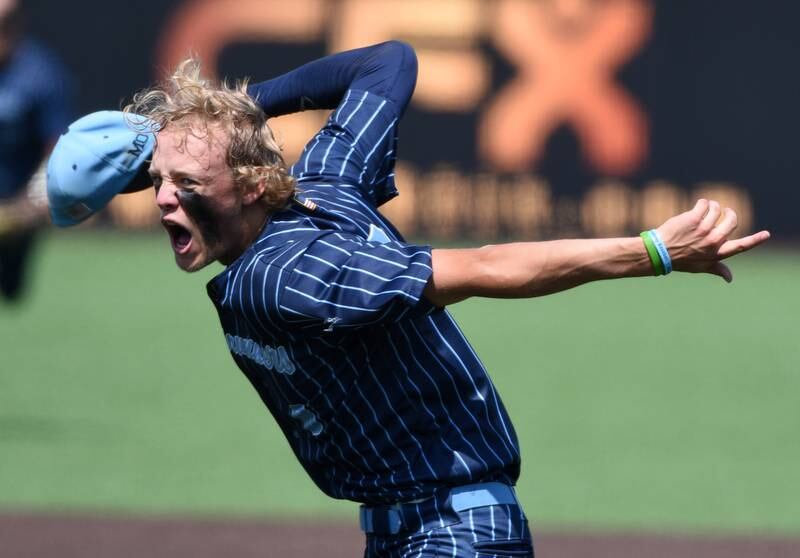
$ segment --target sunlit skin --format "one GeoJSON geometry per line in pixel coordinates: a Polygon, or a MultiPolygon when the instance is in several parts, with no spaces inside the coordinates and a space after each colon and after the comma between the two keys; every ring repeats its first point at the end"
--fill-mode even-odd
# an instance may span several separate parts
{"type": "MultiPolygon", "coordinates": [[[[181,126],[172,125],[159,132],[150,171],[157,192],[156,199],[161,212],[162,224],[169,234],[177,265],[185,271],[197,271],[215,260],[227,265],[237,259],[256,238],[268,219],[270,212],[258,201],[265,189],[262,182],[247,193],[236,183],[226,161],[228,135],[213,125],[209,129],[191,122],[181,126]]],[[[473,249],[433,250],[433,276],[425,290],[425,296],[436,305],[443,306],[474,296],[523,298],[553,293],[595,280],[653,274],[642,239],[635,238],[569,240],[510,244],[473,249]]],[[[737,224],[736,213],[720,206],[716,201],[700,200],[693,209],[670,219],[659,228],[659,232],[672,254],[675,270],[716,274],[728,281],[732,281],[732,273],[721,260],[759,245],[769,238],[767,230],[735,240],[729,239],[737,224]]]]}
{"type": "Polygon", "coordinates": [[[210,125],[207,131],[199,122],[190,122],[185,125],[171,125],[159,132],[149,171],[156,191],[156,202],[160,210],[162,227],[168,232],[177,265],[186,272],[196,271],[215,261],[228,265],[237,259],[255,239],[268,218],[268,212],[259,201],[264,189],[263,183],[246,192],[234,181],[232,172],[226,163],[227,136],[217,125],[210,125]]]}

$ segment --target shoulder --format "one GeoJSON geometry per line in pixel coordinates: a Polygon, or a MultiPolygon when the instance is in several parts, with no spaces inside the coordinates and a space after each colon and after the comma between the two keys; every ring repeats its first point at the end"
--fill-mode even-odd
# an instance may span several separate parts
{"type": "Polygon", "coordinates": [[[233,289],[247,288],[272,289],[279,289],[293,272],[299,261],[311,246],[331,235],[333,231],[318,227],[313,221],[306,219],[294,219],[285,213],[280,213],[280,218],[270,222],[261,234],[237,261],[226,270],[229,283],[233,289]]]}
{"type": "Polygon", "coordinates": [[[291,274],[298,259],[316,239],[324,233],[314,228],[300,225],[292,227],[284,223],[274,224],[270,223],[257,240],[234,262],[227,267],[208,284],[208,294],[218,307],[227,309],[235,312],[248,311],[254,307],[270,313],[275,297],[291,274]]]}
{"type": "Polygon", "coordinates": [[[19,45],[7,70],[10,75],[14,76],[13,80],[19,90],[25,92],[29,99],[42,105],[48,111],[68,103],[74,89],[74,83],[69,73],[56,54],[46,47],[35,41],[26,39],[19,45]]]}
{"type": "Polygon", "coordinates": [[[38,78],[57,79],[63,78],[66,74],[66,69],[63,63],[56,53],[38,41],[31,39],[24,39],[19,45],[15,57],[19,65],[25,69],[29,74],[38,78]]]}
{"type": "Polygon", "coordinates": [[[287,268],[296,257],[318,238],[327,233],[306,222],[293,223],[285,221],[281,221],[267,226],[260,237],[247,249],[238,263],[238,267],[246,269],[263,269],[269,267],[287,268]]]}

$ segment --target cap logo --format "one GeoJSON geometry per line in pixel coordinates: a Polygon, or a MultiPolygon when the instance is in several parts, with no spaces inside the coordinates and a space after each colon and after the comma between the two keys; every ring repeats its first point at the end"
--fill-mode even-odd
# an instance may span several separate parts
{"type": "Polygon", "coordinates": [[[132,143],[132,148],[128,150],[128,153],[136,157],[140,156],[146,146],[147,142],[147,135],[143,133],[138,133],[134,139],[132,143]]]}
{"type": "Polygon", "coordinates": [[[138,133],[135,137],[127,151],[125,151],[119,159],[118,164],[126,169],[130,169],[134,165],[136,161],[142,154],[147,144],[147,134],[143,133],[138,133]]]}

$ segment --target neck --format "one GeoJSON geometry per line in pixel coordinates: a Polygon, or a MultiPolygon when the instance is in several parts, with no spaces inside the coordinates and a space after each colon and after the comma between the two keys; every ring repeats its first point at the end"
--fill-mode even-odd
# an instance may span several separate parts
{"type": "Polygon", "coordinates": [[[237,237],[239,241],[232,245],[229,252],[219,258],[219,262],[227,266],[232,263],[242,255],[256,240],[268,222],[270,215],[260,204],[254,204],[252,207],[246,208],[238,225],[237,237]]]}

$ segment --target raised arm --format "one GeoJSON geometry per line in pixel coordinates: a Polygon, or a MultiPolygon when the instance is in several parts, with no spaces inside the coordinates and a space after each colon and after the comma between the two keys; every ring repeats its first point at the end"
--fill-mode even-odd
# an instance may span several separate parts
{"type": "MultiPolygon", "coordinates": [[[[507,244],[471,249],[445,249],[433,251],[433,275],[424,292],[427,299],[438,306],[445,306],[473,296],[501,298],[526,298],[550,294],[596,280],[653,275],[653,268],[642,238],[631,238],[571,240],[507,244]]],[[[728,240],[737,225],[737,215],[729,208],[723,212],[716,201],[699,200],[693,209],[668,220],[657,230],[670,254],[675,271],[716,274],[729,282],[733,279],[731,271],[721,260],[755,247],[770,238],[766,230],[740,239],[728,240]]]]}
{"type": "Polygon", "coordinates": [[[310,109],[332,109],[337,107],[348,89],[368,91],[394,102],[397,117],[403,114],[416,85],[417,63],[414,51],[408,44],[396,40],[375,45],[334,54],[309,63],[278,77],[249,86],[248,92],[269,116],[277,116],[310,109]]]}

